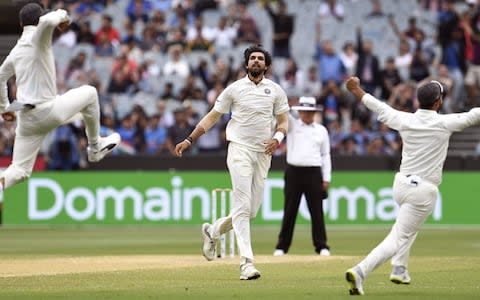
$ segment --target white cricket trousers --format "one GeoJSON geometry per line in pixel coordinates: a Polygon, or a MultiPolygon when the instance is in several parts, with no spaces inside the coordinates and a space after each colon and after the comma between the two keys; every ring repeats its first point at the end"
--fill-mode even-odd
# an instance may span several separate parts
{"type": "Polygon", "coordinates": [[[13,150],[13,156],[11,165],[4,171],[0,177],[5,179],[5,188],[12,186],[28,178],[31,174],[37,154],[46,135],[55,128],[67,122],[79,113],[82,115],[86,129],[86,133],[89,143],[96,143],[99,135],[100,119],[100,111],[97,90],[91,86],[84,85],[78,88],[72,89],[52,100],[39,104],[33,109],[25,109],[18,112],[16,135],[13,150]]]}
{"type": "Polygon", "coordinates": [[[368,274],[392,257],[391,265],[398,266],[408,267],[408,262],[410,249],[418,233],[421,226],[433,210],[438,196],[438,190],[437,186],[427,181],[398,173],[395,176],[393,187],[393,198],[400,207],[395,223],[386,238],[375,248],[371,251],[365,259],[358,264],[366,278],[368,274]]]}
{"type": "Polygon", "coordinates": [[[250,222],[256,215],[263,199],[265,181],[267,177],[271,162],[271,156],[261,152],[255,152],[241,145],[231,142],[228,147],[227,164],[231,178],[233,190],[232,208],[230,214],[226,217],[218,219],[213,225],[212,236],[215,239],[219,239],[220,235],[225,233],[233,229],[235,234],[241,261],[247,259],[253,261],[254,257],[251,245],[250,222]]]}

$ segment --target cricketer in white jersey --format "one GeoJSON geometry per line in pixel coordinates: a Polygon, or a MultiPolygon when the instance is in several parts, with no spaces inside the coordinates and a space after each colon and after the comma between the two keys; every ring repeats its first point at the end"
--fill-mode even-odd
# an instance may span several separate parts
{"type": "Polygon", "coordinates": [[[95,162],[100,160],[120,142],[120,136],[116,133],[104,138],[99,137],[100,117],[100,111],[97,92],[94,87],[85,85],[69,91],[62,95],[57,95],[55,66],[52,48],[52,35],[55,28],[64,29],[70,24],[70,19],[66,11],[61,9],[44,14],[42,7],[35,3],[29,3],[21,8],[19,15],[23,32],[16,44],[0,67],[0,112],[6,121],[14,121],[18,110],[18,119],[15,138],[12,163],[0,176],[0,189],[4,189],[14,185],[28,178],[31,174],[36,157],[44,137],[52,130],[80,113],[85,123],[87,137],[89,142],[88,155],[89,161],[95,162]],[[7,95],[7,82],[12,75],[16,75],[17,100],[10,105],[7,95]]]}
{"type": "Polygon", "coordinates": [[[415,113],[409,113],[396,110],[361,89],[359,78],[353,77],[347,81],[347,87],[365,106],[378,115],[378,120],[398,131],[403,140],[402,158],[399,172],[395,176],[393,186],[393,198],[400,207],[395,223],[386,238],[375,248],[368,255],[365,259],[346,272],[346,278],[350,286],[350,295],[363,295],[363,284],[369,274],[390,258],[393,269],[389,279],[393,282],[399,284],[409,284],[411,280],[407,269],[410,249],[418,233],[421,226],[433,210],[438,196],[438,186],[441,182],[443,166],[446,158],[450,135],[454,132],[460,131],[470,126],[480,123],[480,108],[473,108],[469,112],[443,115],[437,113],[442,105],[445,94],[445,88],[437,81],[431,81],[419,87],[417,91],[417,97],[420,107],[415,113]]]}
{"type": "Polygon", "coordinates": [[[272,155],[286,134],[288,127],[288,112],[289,108],[286,94],[279,85],[264,77],[265,72],[271,63],[271,55],[260,46],[251,46],[245,50],[244,55],[247,76],[232,83],[220,94],[213,108],[199,123],[190,136],[176,146],[176,155],[181,156],[183,151],[192,145],[196,139],[215,124],[222,115],[231,111],[232,115],[226,130],[226,137],[229,142],[227,161],[233,188],[233,199],[232,210],[227,217],[218,219],[214,224],[203,223],[202,232],[204,239],[203,254],[208,261],[215,258],[215,246],[221,234],[233,229],[236,237],[240,255],[240,279],[245,280],[256,279],[260,277],[260,272],[254,267],[253,262],[254,257],[251,245],[250,222],[256,215],[263,199],[264,183],[267,177],[272,155]],[[277,123],[275,135],[272,130],[272,124],[275,119],[277,123]]]}

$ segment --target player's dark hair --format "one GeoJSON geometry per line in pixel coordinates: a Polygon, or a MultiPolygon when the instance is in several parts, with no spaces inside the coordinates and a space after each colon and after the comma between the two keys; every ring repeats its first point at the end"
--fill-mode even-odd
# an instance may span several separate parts
{"type": "Polygon", "coordinates": [[[22,8],[19,13],[19,19],[23,27],[24,26],[32,25],[34,26],[38,25],[39,19],[42,16],[44,12],[42,8],[39,4],[35,3],[29,3],[22,7],[22,8]]]}
{"type": "Polygon", "coordinates": [[[250,56],[253,52],[260,52],[264,54],[265,58],[265,63],[266,67],[269,67],[271,65],[272,59],[271,54],[266,50],[259,44],[255,45],[253,45],[244,50],[244,65],[247,67],[250,56]]]}
{"type": "Polygon", "coordinates": [[[417,93],[417,98],[422,109],[431,109],[436,102],[446,95],[446,91],[442,84],[437,81],[431,81],[426,83],[418,88],[417,93]]]}

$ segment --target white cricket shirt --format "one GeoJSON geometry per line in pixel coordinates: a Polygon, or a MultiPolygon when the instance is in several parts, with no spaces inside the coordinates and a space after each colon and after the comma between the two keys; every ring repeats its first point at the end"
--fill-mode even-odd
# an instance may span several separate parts
{"type": "Polygon", "coordinates": [[[304,123],[301,119],[297,119],[289,115],[289,130],[287,136],[287,154],[286,159],[288,164],[299,167],[322,167],[322,173],[323,181],[330,182],[331,180],[331,168],[330,145],[329,137],[327,129],[322,125],[314,122],[311,124],[304,123]]]}
{"type": "Polygon", "coordinates": [[[403,144],[400,172],[405,175],[417,175],[427,180],[436,185],[440,184],[442,180],[442,171],[448,148],[450,135],[454,132],[460,131],[468,127],[480,123],[480,108],[473,108],[468,112],[442,115],[432,110],[423,109],[419,109],[414,113],[410,113],[398,111],[367,93],[362,99],[362,102],[371,110],[378,114],[378,120],[384,123],[393,129],[397,130],[402,138],[403,144]]]}
{"type": "Polygon", "coordinates": [[[41,103],[56,98],[57,94],[55,64],[52,49],[52,34],[56,26],[61,23],[69,20],[68,13],[64,10],[60,9],[49,13],[40,17],[38,26],[24,26],[22,35],[3,63],[0,67],[0,112],[4,112],[9,103],[8,99],[6,82],[11,76],[16,75],[16,80],[17,90],[16,97],[19,102],[31,104],[41,103]]]}
{"type": "Polygon", "coordinates": [[[288,102],[286,94],[280,86],[271,80],[264,78],[257,84],[251,81],[247,76],[236,81],[229,85],[218,97],[214,106],[216,111],[224,114],[232,112],[231,120],[228,122],[226,130],[226,137],[228,141],[240,144],[254,151],[261,152],[265,152],[265,147],[264,142],[272,138],[273,132],[272,126],[276,115],[283,114],[289,110],[288,102]]]}

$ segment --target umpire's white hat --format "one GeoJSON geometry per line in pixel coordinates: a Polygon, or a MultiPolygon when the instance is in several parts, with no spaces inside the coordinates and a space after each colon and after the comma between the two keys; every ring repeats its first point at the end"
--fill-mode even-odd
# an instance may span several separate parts
{"type": "Polygon", "coordinates": [[[316,99],[313,97],[305,97],[303,96],[299,98],[299,102],[298,105],[290,107],[293,110],[312,111],[321,111],[322,109],[322,107],[316,105],[316,99]]]}

